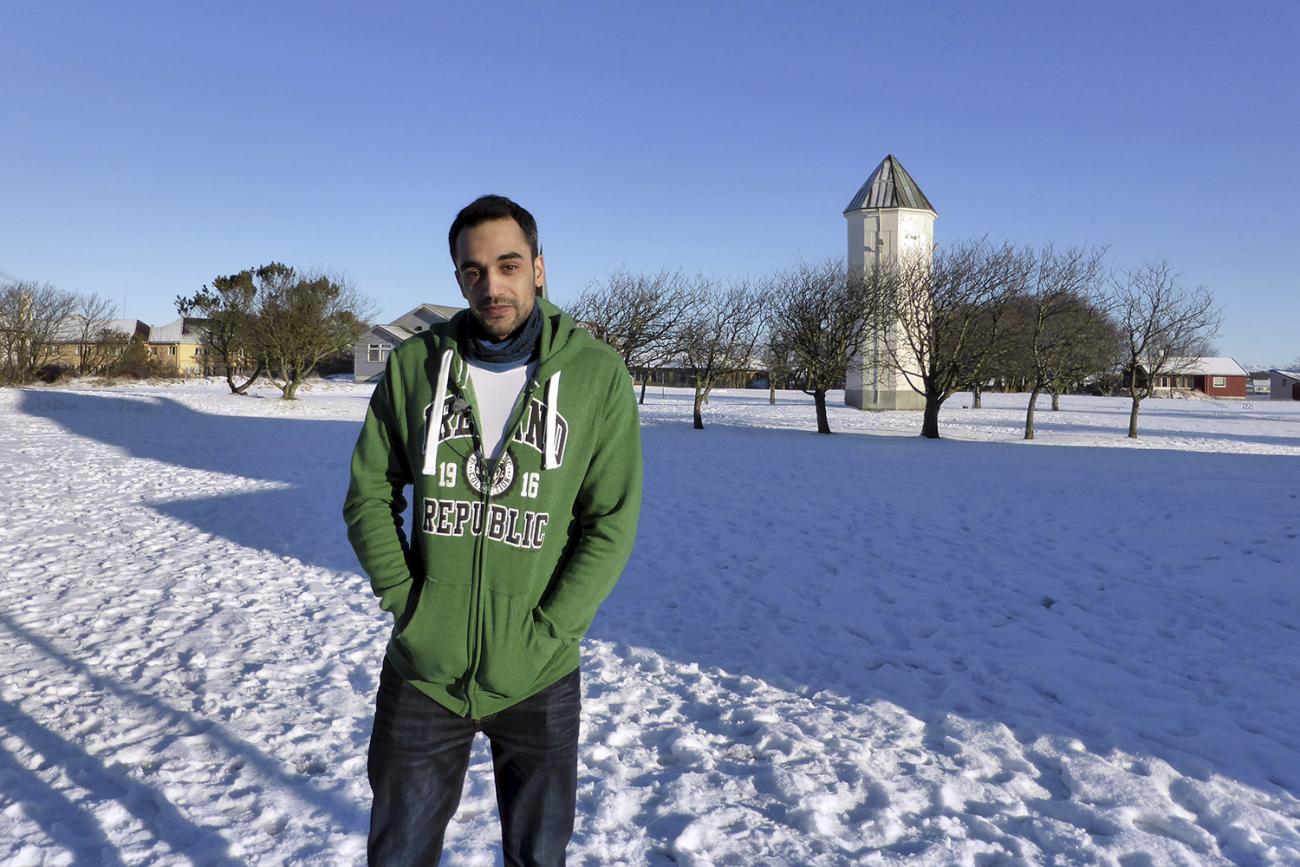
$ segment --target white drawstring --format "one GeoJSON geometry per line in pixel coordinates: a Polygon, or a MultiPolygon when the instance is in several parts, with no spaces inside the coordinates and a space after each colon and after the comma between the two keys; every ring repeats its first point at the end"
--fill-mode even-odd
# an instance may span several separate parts
{"type": "Polygon", "coordinates": [[[558,414],[558,386],[561,372],[557,371],[547,382],[545,396],[546,407],[545,426],[545,439],[543,453],[543,469],[551,469],[559,465],[560,455],[556,435],[556,421],[558,414]]]}
{"type": "MultiPolygon", "coordinates": [[[[453,352],[450,348],[443,353],[437,376],[434,399],[427,424],[424,454],[423,475],[437,477],[437,452],[441,437],[443,410],[447,395],[447,387],[453,352]]],[[[435,486],[440,486],[440,482],[435,482],[435,486]]]]}

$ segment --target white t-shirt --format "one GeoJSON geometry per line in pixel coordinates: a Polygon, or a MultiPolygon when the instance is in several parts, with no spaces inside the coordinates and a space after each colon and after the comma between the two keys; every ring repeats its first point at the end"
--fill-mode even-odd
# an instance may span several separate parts
{"type": "Polygon", "coordinates": [[[486,362],[467,359],[469,375],[478,404],[476,409],[483,428],[481,434],[485,453],[488,458],[494,460],[499,456],[510,432],[506,428],[517,398],[530,378],[536,373],[537,362],[518,361],[514,362],[486,362]]]}

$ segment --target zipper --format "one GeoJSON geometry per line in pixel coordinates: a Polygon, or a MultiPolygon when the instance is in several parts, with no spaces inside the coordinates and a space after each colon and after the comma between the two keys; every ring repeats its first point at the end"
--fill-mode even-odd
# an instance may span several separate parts
{"type": "MultiPolygon", "coordinates": [[[[483,608],[482,589],[483,581],[482,577],[485,543],[484,533],[475,535],[474,564],[471,575],[471,624],[469,641],[470,649],[466,679],[465,692],[468,704],[468,716],[472,719],[477,719],[474,684],[481,655],[483,608]]],[[[482,527],[486,529],[487,503],[486,487],[483,499],[483,522],[482,527]]]]}
{"type": "MultiPolygon", "coordinates": [[[[479,415],[477,411],[477,396],[472,394],[473,386],[465,369],[466,387],[474,398],[470,403],[477,451],[480,456],[480,465],[489,472],[483,484],[481,531],[475,538],[474,566],[471,576],[471,590],[473,606],[471,651],[465,691],[467,697],[469,718],[478,720],[474,684],[480,663],[483,640],[484,579],[487,546],[486,537],[491,501],[491,480],[495,476],[496,462],[489,464],[484,452],[479,415]]],[[[530,405],[539,382],[534,376],[525,384],[510,415],[502,448],[502,456],[507,454],[516,429],[530,405]]]]}
{"type": "MultiPolygon", "coordinates": [[[[465,693],[468,705],[468,715],[470,719],[478,719],[474,685],[481,654],[483,609],[482,579],[485,542],[484,534],[480,532],[474,538],[473,566],[471,572],[471,606],[468,645],[468,664],[465,683],[465,693]]],[[[477,410],[477,400],[464,360],[454,356],[460,364],[464,382],[456,381],[463,398],[473,398],[468,401],[473,425],[475,451],[481,455],[483,449],[480,420],[477,410]]],[[[482,528],[486,528],[488,488],[485,484],[482,496],[484,522],[482,528]]]]}

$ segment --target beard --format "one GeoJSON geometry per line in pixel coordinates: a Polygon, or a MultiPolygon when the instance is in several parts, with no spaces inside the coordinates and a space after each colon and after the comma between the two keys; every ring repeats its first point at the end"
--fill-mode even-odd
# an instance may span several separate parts
{"type": "Polygon", "coordinates": [[[483,331],[494,341],[504,340],[521,327],[527,320],[532,310],[532,304],[526,310],[518,300],[508,297],[487,299],[470,309],[473,316],[483,331]],[[500,308],[509,308],[508,314],[500,308]]]}

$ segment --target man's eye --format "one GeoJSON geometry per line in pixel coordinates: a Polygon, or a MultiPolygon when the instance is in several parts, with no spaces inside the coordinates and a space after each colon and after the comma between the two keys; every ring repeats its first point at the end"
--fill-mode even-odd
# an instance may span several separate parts
{"type": "Polygon", "coordinates": [[[502,270],[507,273],[510,273],[518,269],[518,265],[514,263],[508,263],[502,266],[502,270]]]}
{"type": "Polygon", "coordinates": [[[463,272],[465,279],[473,281],[478,279],[479,275],[479,271],[475,269],[467,269],[463,272]]]}

